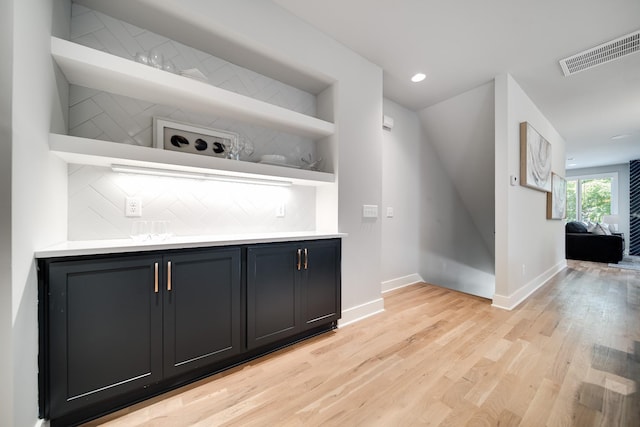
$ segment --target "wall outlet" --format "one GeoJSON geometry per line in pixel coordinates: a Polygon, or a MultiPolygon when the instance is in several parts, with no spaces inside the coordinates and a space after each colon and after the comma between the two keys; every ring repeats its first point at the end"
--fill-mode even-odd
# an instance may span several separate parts
{"type": "Polygon", "coordinates": [[[363,218],[377,218],[378,216],[378,206],[376,205],[363,205],[363,212],[362,214],[363,218]]]}
{"type": "Polygon", "coordinates": [[[286,215],[286,207],[284,203],[282,203],[278,205],[276,209],[276,217],[281,218],[285,217],[286,215]]]}
{"type": "Polygon", "coordinates": [[[127,197],[125,201],[125,217],[142,217],[142,203],[140,198],[134,197],[127,197]]]}

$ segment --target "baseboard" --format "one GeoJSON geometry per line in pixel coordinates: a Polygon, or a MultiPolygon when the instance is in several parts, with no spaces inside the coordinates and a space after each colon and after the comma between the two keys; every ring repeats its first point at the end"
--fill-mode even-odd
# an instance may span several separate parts
{"type": "Polygon", "coordinates": [[[532,280],[527,284],[509,296],[494,294],[492,306],[498,308],[508,310],[512,310],[525,300],[534,292],[548,282],[555,275],[566,268],[567,264],[566,260],[563,260],[532,280]]]}
{"type": "Polygon", "coordinates": [[[377,299],[354,307],[346,309],[342,311],[342,318],[338,322],[338,327],[343,327],[382,312],[384,311],[384,301],[381,297],[377,299]]]}
{"type": "Polygon", "coordinates": [[[48,427],[50,424],[48,420],[40,419],[38,419],[36,423],[35,422],[34,427],[48,427]]]}
{"type": "Polygon", "coordinates": [[[424,282],[423,278],[418,274],[412,274],[405,276],[381,282],[381,289],[382,293],[388,292],[394,290],[414,284],[424,282]]]}

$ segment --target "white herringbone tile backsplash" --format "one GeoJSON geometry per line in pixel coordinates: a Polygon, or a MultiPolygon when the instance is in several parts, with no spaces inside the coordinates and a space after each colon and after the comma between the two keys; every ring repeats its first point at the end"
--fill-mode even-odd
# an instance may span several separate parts
{"type": "MultiPolygon", "coordinates": [[[[79,86],[71,85],[69,97],[69,133],[74,136],[147,146],[152,146],[152,117],[157,116],[238,133],[242,142],[250,142],[254,147],[254,152],[251,156],[243,154],[241,160],[259,160],[262,154],[278,154],[285,155],[289,164],[301,165],[301,159],[310,155],[315,158],[315,144],[313,140],[256,126],[250,126],[230,119],[196,114],[167,105],[159,105],[79,86]]],[[[170,59],[178,70],[197,68],[207,77],[210,84],[311,116],[316,115],[316,97],[306,92],[238,66],[211,55],[74,3],[72,9],[70,38],[73,42],[133,60],[137,52],[149,51],[154,48],[162,52],[165,58],[170,59]]]]}
{"type": "Polygon", "coordinates": [[[298,186],[281,187],[140,175],[117,174],[103,167],[69,165],[69,187],[68,240],[113,239],[128,238],[134,220],[169,220],[172,233],[177,236],[234,234],[258,232],[315,231],[315,188],[298,186]],[[139,197],[142,202],[142,218],[128,218],[124,216],[125,197],[139,197]],[[276,210],[281,203],[285,203],[285,218],[276,218],[276,210]]]}
{"type": "MultiPolygon", "coordinates": [[[[68,240],[77,240],[127,238],[135,220],[169,220],[172,233],[178,236],[288,231],[310,231],[315,229],[315,188],[294,186],[287,188],[157,177],[117,174],[101,167],[69,165],[69,187],[68,240]],[[124,201],[127,196],[141,197],[143,207],[143,218],[125,218],[124,201]],[[285,202],[286,217],[276,218],[276,208],[285,202]]],[[[313,140],[223,118],[196,114],[167,105],[159,105],[71,84],[69,96],[69,133],[74,136],[152,147],[152,118],[158,117],[236,132],[242,141],[253,143],[254,153],[250,156],[243,154],[241,160],[256,161],[264,154],[285,154],[288,163],[300,165],[302,157],[315,156],[315,144],[313,140]]],[[[137,53],[157,48],[175,64],[176,70],[198,68],[213,85],[312,116],[316,115],[316,99],[313,95],[166,38],[73,3],[70,39],[74,42],[132,60],[137,53]]]]}

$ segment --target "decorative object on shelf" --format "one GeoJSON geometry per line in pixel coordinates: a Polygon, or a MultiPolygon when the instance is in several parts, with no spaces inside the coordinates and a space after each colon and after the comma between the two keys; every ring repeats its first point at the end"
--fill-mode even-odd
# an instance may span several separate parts
{"type": "Polygon", "coordinates": [[[305,158],[300,158],[304,165],[303,168],[306,169],[315,171],[319,171],[321,168],[323,160],[322,158],[316,159],[318,160],[313,160],[313,156],[310,154],[305,158]]]}
{"type": "Polygon", "coordinates": [[[550,143],[543,137],[527,122],[521,122],[520,126],[520,173],[521,185],[540,191],[551,192],[551,186],[552,148],[550,143]]]}
{"type": "Polygon", "coordinates": [[[171,60],[163,57],[164,56],[160,50],[154,48],[149,51],[137,52],[134,58],[136,62],[169,72],[175,74],[176,70],[175,66],[171,60]]]}
{"type": "Polygon", "coordinates": [[[299,169],[300,166],[293,164],[287,163],[287,159],[284,155],[270,154],[262,155],[258,163],[263,164],[299,169]]]}
{"type": "Polygon", "coordinates": [[[199,69],[195,68],[190,68],[192,69],[186,69],[179,72],[179,74],[183,76],[204,82],[208,82],[208,79],[199,69]]]}
{"type": "Polygon", "coordinates": [[[232,143],[227,158],[235,160],[242,160],[240,155],[245,154],[248,158],[252,155],[254,151],[254,147],[252,143],[247,139],[238,137],[237,142],[232,143]]]}
{"type": "Polygon", "coordinates": [[[162,118],[154,117],[153,121],[154,137],[154,147],[162,149],[225,158],[232,158],[239,159],[239,154],[242,148],[239,148],[239,139],[237,134],[231,132],[210,128],[202,127],[180,122],[172,121],[162,118]]]}
{"type": "Polygon", "coordinates": [[[552,172],[552,191],[547,194],[547,219],[564,219],[566,216],[566,180],[562,177],[552,172]]]}
{"type": "Polygon", "coordinates": [[[265,163],[286,164],[286,157],[282,155],[272,154],[261,155],[261,162],[265,163]]]}
{"type": "Polygon", "coordinates": [[[172,236],[170,229],[170,221],[165,220],[139,221],[141,220],[132,222],[130,236],[135,242],[156,241],[163,241],[172,236]]]}

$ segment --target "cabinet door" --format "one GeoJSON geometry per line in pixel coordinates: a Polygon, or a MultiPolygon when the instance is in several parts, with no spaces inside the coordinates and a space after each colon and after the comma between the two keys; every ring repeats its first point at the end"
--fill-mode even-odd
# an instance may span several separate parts
{"type": "Polygon", "coordinates": [[[51,263],[49,271],[49,333],[50,417],[55,418],[90,404],[97,403],[126,392],[140,389],[161,379],[162,373],[162,307],[161,294],[155,292],[155,282],[161,280],[160,273],[156,268],[161,259],[133,256],[98,260],[51,263]]]}
{"type": "Polygon", "coordinates": [[[183,373],[224,359],[241,351],[241,263],[240,248],[225,249],[183,253],[164,257],[164,267],[166,275],[164,286],[164,340],[165,376],[183,373]]]}
{"type": "Polygon", "coordinates": [[[265,245],[253,245],[247,249],[247,347],[251,349],[280,340],[295,334],[300,331],[300,317],[299,308],[300,304],[299,283],[300,276],[297,269],[298,261],[297,250],[298,246],[290,244],[269,244],[265,245]]]}
{"type": "Polygon", "coordinates": [[[308,242],[304,242],[303,274],[304,278],[302,282],[301,295],[302,304],[301,309],[303,320],[303,328],[308,329],[338,320],[341,316],[341,279],[340,274],[341,268],[340,263],[341,257],[340,248],[340,240],[335,239],[308,242]]]}

